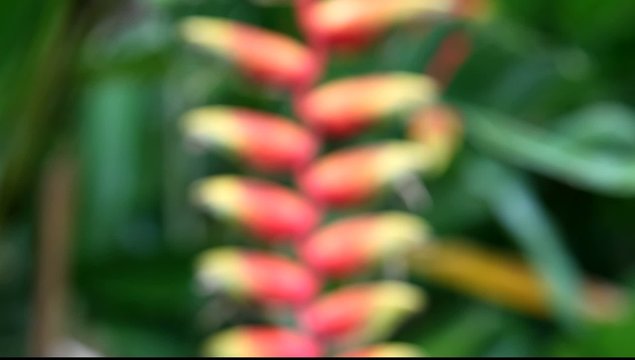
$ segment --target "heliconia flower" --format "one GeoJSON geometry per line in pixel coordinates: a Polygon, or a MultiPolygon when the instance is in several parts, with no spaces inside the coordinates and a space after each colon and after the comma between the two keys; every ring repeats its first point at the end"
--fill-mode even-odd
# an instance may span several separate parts
{"type": "Polygon", "coordinates": [[[401,72],[386,73],[346,78],[326,83],[299,98],[295,105],[300,118],[317,131],[327,136],[343,138],[352,136],[390,116],[434,103],[438,97],[438,89],[434,80],[428,76],[401,72]]]}
{"type": "Polygon", "coordinates": [[[282,357],[318,357],[322,355],[322,350],[320,344],[312,338],[305,335],[288,329],[266,326],[246,326],[242,327],[236,327],[215,335],[206,341],[203,351],[203,356],[216,357],[273,357],[277,358],[282,357]]]}
{"type": "Polygon", "coordinates": [[[408,174],[425,172],[431,165],[433,160],[427,150],[422,144],[406,141],[389,141],[382,143],[340,150],[319,159],[298,175],[297,181],[303,192],[324,206],[339,207],[347,207],[359,205],[370,200],[379,194],[385,186],[393,183],[408,174]]]}
{"type": "Polygon", "coordinates": [[[376,38],[389,27],[396,24],[408,22],[417,19],[452,13],[455,6],[456,0],[327,0],[323,1],[316,1],[310,10],[305,21],[305,31],[317,38],[327,46],[340,49],[355,49],[367,44],[376,38]]]}
{"type": "Polygon", "coordinates": [[[284,35],[238,22],[219,18],[194,16],[185,19],[181,24],[181,33],[185,40],[190,43],[224,57],[235,64],[250,76],[258,80],[272,85],[292,88],[309,84],[318,76],[319,66],[311,51],[300,43],[293,39],[284,35]]]}
{"type": "Polygon", "coordinates": [[[314,157],[319,148],[318,141],[311,133],[288,119],[273,114],[234,107],[212,106],[192,110],[183,117],[183,126],[187,137],[204,146],[213,146],[231,151],[242,159],[249,165],[258,170],[269,172],[290,171],[302,168],[314,157]]]}
{"type": "Polygon", "coordinates": [[[366,358],[381,357],[396,357],[400,358],[409,357],[424,357],[425,355],[419,348],[413,345],[405,343],[392,342],[388,343],[375,344],[365,348],[351,351],[339,355],[336,357],[362,357],[366,358]]]}
{"type": "Polygon", "coordinates": [[[319,230],[313,234],[304,242],[299,245],[299,254],[304,263],[324,275],[338,277],[345,277],[367,269],[369,265],[386,258],[407,252],[427,241],[430,236],[430,228],[423,220],[418,217],[406,213],[390,212],[361,215],[337,221],[319,230]]]}
{"type": "Polygon", "coordinates": [[[448,106],[438,105],[424,109],[414,114],[408,126],[408,138],[424,145],[435,159],[432,171],[439,173],[446,169],[462,142],[464,129],[459,114],[448,106]]]}
{"type": "Polygon", "coordinates": [[[244,227],[254,235],[270,243],[276,243],[292,240],[297,240],[308,234],[319,222],[321,218],[321,213],[313,204],[291,190],[268,181],[229,175],[218,175],[196,182],[193,189],[193,197],[195,202],[220,218],[236,222],[244,227]]]}
{"type": "Polygon", "coordinates": [[[390,335],[405,319],[409,315],[421,310],[425,302],[425,294],[417,287],[405,283],[394,281],[383,281],[383,282],[356,284],[339,289],[318,299],[300,312],[298,318],[302,327],[315,336],[340,344],[353,344],[378,340],[390,335]]]}
{"type": "Polygon", "coordinates": [[[206,251],[199,258],[197,269],[198,278],[204,287],[212,290],[220,288],[239,298],[248,298],[265,305],[278,306],[283,305],[290,306],[301,305],[313,299],[320,288],[320,282],[315,275],[305,267],[284,257],[264,252],[248,250],[231,247],[224,247],[206,251]]]}

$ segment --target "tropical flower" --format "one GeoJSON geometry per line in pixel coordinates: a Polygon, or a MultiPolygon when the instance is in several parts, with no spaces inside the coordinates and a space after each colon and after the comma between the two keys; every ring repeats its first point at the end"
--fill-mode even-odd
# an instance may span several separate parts
{"type": "Polygon", "coordinates": [[[211,357],[272,357],[276,358],[283,357],[318,357],[322,355],[322,350],[319,344],[313,339],[300,333],[287,329],[275,327],[261,326],[247,326],[233,328],[220,333],[207,340],[204,347],[203,355],[211,357]]]}
{"type": "Polygon", "coordinates": [[[378,74],[340,79],[322,85],[299,98],[296,103],[296,109],[301,119],[317,131],[326,136],[343,138],[355,135],[374,124],[389,116],[408,111],[436,102],[438,95],[437,86],[433,79],[424,75],[396,72],[397,73],[378,74]]]}
{"type": "Polygon", "coordinates": [[[303,86],[312,83],[318,75],[320,66],[310,50],[295,40],[284,35],[238,22],[219,18],[193,16],[185,19],[181,24],[181,33],[186,41],[220,56],[234,63],[248,75],[263,83],[291,88],[303,86]]]}
{"type": "Polygon", "coordinates": [[[248,298],[264,304],[276,306],[283,305],[291,306],[300,305],[312,300],[320,288],[320,281],[304,266],[284,257],[265,252],[229,247],[222,247],[204,252],[199,259],[197,269],[198,279],[205,288],[213,291],[219,288],[226,291],[239,298],[248,298]]]}
{"type": "Polygon", "coordinates": [[[381,339],[389,335],[407,316],[420,310],[424,306],[425,297],[419,288],[408,284],[394,281],[384,281],[373,283],[363,283],[341,288],[318,299],[299,313],[299,321],[303,328],[316,336],[340,344],[354,344],[381,339]]]}
{"type": "Polygon", "coordinates": [[[309,163],[319,149],[318,140],[308,131],[288,119],[268,113],[241,108],[220,106],[211,106],[192,110],[183,117],[183,127],[188,138],[201,145],[215,147],[229,151],[242,159],[250,166],[261,171],[270,172],[292,171],[302,168],[309,163]]]}
{"type": "Polygon", "coordinates": [[[193,187],[193,197],[195,202],[217,217],[233,221],[244,227],[254,235],[270,243],[276,243],[292,240],[299,240],[309,233],[319,222],[321,218],[321,213],[315,206],[301,196],[286,188],[267,181],[251,178],[228,175],[217,175],[206,179],[197,181],[193,187]]]}
{"type": "Polygon", "coordinates": [[[299,245],[300,258],[308,265],[323,275],[338,277],[346,277],[367,269],[371,265],[382,259],[405,253],[427,241],[431,235],[429,226],[421,219],[408,213],[392,212],[385,212],[372,214],[360,215],[337,221],[319,230],[313,234],[304,242],[299,245]]]}
{"type": "Polygon", "coordinates": [[[361,204],[379,195],[384,187],[393,183],[408,174],[424,172],[433,165],[431,155],[424,146],[416,142],[400,141],[387,142],[346,149],[331,153],[316,161],[298,176],[298,183],[302,191],[318,202],[325,206],[340,207],[348,207],[361,204]]]}

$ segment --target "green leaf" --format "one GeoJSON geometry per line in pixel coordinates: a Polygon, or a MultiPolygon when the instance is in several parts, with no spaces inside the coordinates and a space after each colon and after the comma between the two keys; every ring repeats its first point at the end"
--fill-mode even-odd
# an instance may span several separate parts
{"type": "Polygon", "coordinates": [[[465,177],[475,196],[486,201],[495,217],[506,230],[528,258],[531,264],[546,282],[557,319],[568,329],[573,330],[578,324],[578,307],[581,297],[581,274],[566,248],[564,248],[561,236],[534,192],[522,176],[516,171],[507,168],[490,160],[476,158],[466,170],[465,177]]]}
{"type": "MultiPolygon", "coordinates": [[[[635,193],[635,155],[619,156],[601,151],[592,151],[586,146],[577,142],[576,138],[545,130],[494,111],[466,105],[460,105],[466,120],[468,131],[468,140],[482,151],[495,158],[506,161],[522,168],[555,178],[565,183],[587,190],[615,196],[632,197],[635,193]]],[[[623,118],[624,111],[598,114],[596,108],[592,111],[597,122],[607,118],[619,116],[623,118]]]]}

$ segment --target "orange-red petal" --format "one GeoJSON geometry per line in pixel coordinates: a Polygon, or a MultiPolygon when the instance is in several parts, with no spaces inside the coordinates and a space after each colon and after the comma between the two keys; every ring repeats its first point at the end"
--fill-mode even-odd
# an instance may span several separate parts
{"type": "Polygon", "coordinates": [[[360,215],[337,221],[323,228],[319,229],[304,242],[299,245],[299,255],[305,263],[323,275],[338,277],[350,276],[365,270],[379,260],[405,253],[422,244],[430,237],[429,226],[420,218],[406,213],[394,212],[379,213],[360,215]]]}
{"type": "Polygon", "coordinates": [[[431,18],[443,14],[450,14],[455,4],[455,0],[328,0],[316,2],[310,9],[306,22],[306,29],[311,35],[330,47],[337,48],[354,49],[367,44],[376,38],[384,31],[392,25],[423,18],[431,18]]]}
{"type": "Polygon", "coordinates": [[[192,110],[183,117],[183,125],[186,135],[192,140],[205,146],[213,146],[228,150],[236,154],[250,166],[260,171],[271,172],[293,171],[304,167],[312,160],[319,148],[319,142],[310,132],[289,119],[276,115],[237,107],[211,106],[192,110]]]}
{"type": "Polygon", "coordinates": [[[307,235],[319,222],[321,218],[321,212],[310,202],[298,194],[284,187],[268,181],[229,175],[218,175],[199,181],[195,184],[193,193],[195,202],[204,207],[216,216],[239,223],[256,236],[270,243],[276,243],[300,239],[307,235]]]}
{"type": "Polygon", "coordinates": [[[416,142],[398,141],[391,141],[383,143],[341,150],[327,155],[315,162],[299,175],[298,183],[303,192],[322,205],[336,207],[348,207],[358,205],[370,200],[381,192],[383,187],[407,174],[423,172],[431,165],[431,159],[426,148],[416,142]]]}
{"type": "Polygon", "coordinates": [[[230,329],[211,337],[204,346],[203,355],[213,357],[272,357],[276,358],[285,357],[318,357],[322,355],[322,349],[319,343],[310,337],[292,330],[283,328],[264,326],[245,326],[230,329]]]}
{"type": "Polygon", "coordinates": [[[355,135],[390,115],[429,105],[435,102],[438,96],[437,85],[433,79],[424,75],[396,72],[397,73],[378,74],[346,78],[333,81],[320,86],[299,99],[295,105],[300,118],[317,131],[327,136],[343,138],[355,135]]]}
{"type": "Polygon", "coordinates": [[[424,304],[425,298],[420,289],[409,284],[393,281],[385,281],[381,282],[358,284],[339,289],[320,298],[300,312],[299,317],[300,324],[309,332],[319,337],[338,343],[346,344],[377,340],[389,335],[409,315],[420,310],[424,304]]]}
{"type": "Polygon", "coordinates": [[[200,257],[197,270],[199,279],[204,286],[213,289],[220,287],[239,297],[249,298],[266,305],[277,306],[281,305],[294,306],[303,304],[314,298],[321,286],[319,279],[305,267],[298,263],[284,257],[264,252],[227,247],[205,251],[200,257]]]}
{"type": "Polygon", "coordinates": [[[185,19],[181,24],[181,32],[186,41],[222,56],[233,62],[248,75],[267,84],[292,88],[309,84],[313,82],[320,71],[318,63],[310,50],[295,40],[284,35],[243,23],[220,18],[193,16],[185,19]]]}

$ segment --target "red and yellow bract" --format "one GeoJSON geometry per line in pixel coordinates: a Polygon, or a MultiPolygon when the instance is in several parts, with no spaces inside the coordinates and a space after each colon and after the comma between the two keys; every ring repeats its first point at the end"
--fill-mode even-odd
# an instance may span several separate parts
{"type": "Polygon", "coordinates": [[[300,258],[309,266],[324,276],[343,277],[354,275],[368,269],[373,264],[380,260],[396,256],[403,255],[421,245],[431,236],[429,226],[420,218],[407,213],[395,212],[380,213],[360,215],[340,220],[319,229],[304,242],[298,245],[300,258]]]}
{"type": "Polygon", "coordinates": [[[435,103],[438,96],[437,85],[433,79],[424,75],[414,74],[403,72],[394,72],[339,79],[319,86],[298,99],[296,103],[296,109],[300,118],[316,131],[328,137],[345,138],[355,135],[377,123],[389,116],[408,111],[435,103]]]}
{"type": "Polygon", "coordinates": [[[392,25],[416,19],[426,15],[430,16],[448,13],[452,10],[453,0],[327,0],[314,2],[305,22],[306,31],[328,46],[337,49],[355,49],[368,44],[392,25]]]}
{"type": "Polygon", "coordinates": [[[275,358],[286,357],[318,357],[322,355],[322,350],[320,344],[310,337],[292,330],[278,327],[260,326],[245,326],[230,329],[215,335],[207,341],[204,347],[204,355],[212,357],[271,357],[275,358]]]}
{"type": "Polygon", "coordinates": [[[419,143],[404,141],[390,141],[387,142],[345,149],[331,153],[316,161],[298,176],[298,183],[303,192],[323,206],[336,207],[349,207],[363,204],[381,194],[384,187],[409,174],[415,174],[424,172],[432,166],[432,160],[426,148],[419,143]]]}
{"type": "Polygon", "coordinates": [[[304,304],[313,299],[320,289],[320,280],[308,269],[302,265],[284,257],[266,252],[229,247],[224,247],[206,251],[199,258],[197,269],[198,279],[204,287],[213,291],[219,288],[239,298],[248,299],[270,306],[298,306],[304,304]]]}
{"type": "Polygon", "coordinates": [[[185,40],[190,43],[219,55],[234,63],[249,76],[262,83],[289,88],[303,87],[313,82],[319,74],[320,69],[313,53],[306,47],[290,37],[243,23],[220,18],[194,16],[185,19],[181,24],[181,33],[185,40]]]}
{"type": "Polygon", "coordinates": [[[383,281],[372,283],[363,283],[341,288],[320,298],[300,312],[299,321],[302,327],[307,331],[323,339],[327,339],[337,344],[354,344],[378,340],[390,334],[409,315],[421,310],[426,298],[419,288],[405,283],[394,281],[383,281]]]}
{"type": "Polygon", "coordinates": [[[183,117],[183,126],[187,137],[198,144],[215,147],[227,150],[236,155],[252,168],[265,172],[291,172],[305,167],[313,158],[319,149],[319,142],[313,134],[299,125],[294,123],[289,119],[273,114],[236,107],[212,106],[192,110],[183,117]]]}
{"type": "Polygon", "coordinates": [[[236,222],[245,228],[255,236],[270,243],[277,243],[302,239],[318,224],[321,218],[321,212],[310,202],[298,194],[284,187],[268,181],[251,178],[228,175],[217,175],[197,182],[194,186],[193,193],[194,201],[218,217],[236,222]]]}

